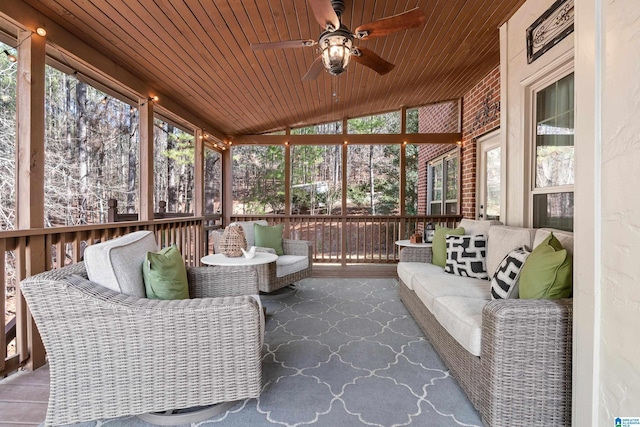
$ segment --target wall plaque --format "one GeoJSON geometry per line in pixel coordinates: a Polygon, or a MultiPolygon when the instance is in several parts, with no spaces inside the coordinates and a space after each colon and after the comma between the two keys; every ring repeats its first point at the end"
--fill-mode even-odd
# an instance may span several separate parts
{"type": "Polygon", "coordinates": [[[574,31],[574,0],[558,0],[526,30],[527,52],[527,63],[531,63],[559,42],[569,34],[574,31]]]}

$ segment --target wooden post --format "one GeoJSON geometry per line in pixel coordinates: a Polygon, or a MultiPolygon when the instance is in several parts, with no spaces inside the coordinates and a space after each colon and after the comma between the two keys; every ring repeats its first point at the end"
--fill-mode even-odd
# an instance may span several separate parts
{"type": "MultiPolygon", "coordinates": [[[[45,49],[46,39],[29,31],[19,31],[18,38],[17,102],[16,195],[16,224],[19,229],[44,228],[44,197],[45,125],[44,117],[45,49]]],[[[33,370],[45,364],[45,351],[35,324],[29,313],[24,299],[19,292],[16,301],[17,313],[16,317],[18,348],[21,363],[26,362],[27,369],[33,370]]],[[[18,263],[24,267],[16,273],[18,282],[26,275],[33,275],[46,270],[44,236],[28,238],[25,252],[18,254],[18,263]]]]}
{"type": "Polygon", "coordinates": [[[347,251],[347,239],[348,237],[346,217],[347,218],[347,175],[348,152],[347,137],[347,130],[348,122],[346,118],[344,118],[342,127],[343,135],[345,139],[342,145],[342,163],[341,161],[342,169],[342,199],[341,214],[342,230],[341,234],[342,238],[341,241],[342,248],[341,265],[346,267],[347,251]]]}
{"type": "Polygon", "coordinates": [[[228,148],[230,149],[222,151],[222,215],[223,219],[222,226],[228,225],[233,211],[232,174],[232,153],[233,147],[228,148]]]}
{"type": "MultiPolygon", "coordinates": [[[[402,238],[405,236],[405,231],[406,201],[406,141],[403,141],[400,147],[400,152],[399,165],[400,169],[399,198],[400,216],[401,218],[399,228],[399,237],[402,238]]],[[[401,107],[401,133],[406,136],[406,131],[407,119],[406,121],[407,111],[406,107],[401,107]]]]}
{"type": "Polygon", "coordinates": [[[139,98],[139,103],[140,149],[140,177],[139,200],[140,211],[139,216],[139,221],[148,221],[154,219],[154,207],[153,203],[154,199],[154,129],[153,125],[154,121],[154,117],[153,100],[139,98]]]}
{"type": "MultiPolygon", "coordinates": [[[[203,135],[202,129],[194,129],[194,153],[195,157],[194,162],[195,175],[194,190],[194,217],[201,217],[204,215],[205,199],[204,184],[205,152],[204,139],[199,138],[203,135]]],[[[195,232],[193,245],[195,250],[195,256],[193,260],[195,266],[199,266],[201,257],[205,252],[205,235],[204,226],[198,227],[194,225],[193,230],[194,234],[195,232]]],[[[204,220],[199,224],[204,225],[204,220]]]]}
{"type": "Polygon", "coordinates": [[[196,218],[204,214],[205,199],[204,192],[204,160],[205,156],[204,139],[199,139],[203,132],[200,128],[194,131],[194,150],[195,154],[194,165],[195,170],[194,197],[194,214],[196,218]]]}
{"type": "Polygon", "coordinates": [[[118,215],[117,208],[117,199],[109,199],[108,202],[108,222],[110,223],[117,222],[117,213],[118,215]]]}
{"type": "MultiPolygon", "coordinates": [[[[291,200],[291,164],[291,146],[287,141],[285,144],[284,162],[285,168],[284,178],[285,194],[285,212],[284,238],[290,238],[290,232],[291,200]]],[[[290,129],[288,126],[286,129],[286,135],[290,135],[290,129]]]]}

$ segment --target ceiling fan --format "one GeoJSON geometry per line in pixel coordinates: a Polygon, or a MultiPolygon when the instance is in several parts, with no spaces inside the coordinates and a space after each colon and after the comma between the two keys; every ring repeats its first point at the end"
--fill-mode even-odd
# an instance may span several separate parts
{"type": "Polygon", "coordinates": [[[418,27],[424,24],[426,18],[423,12],[418,8],[402,13],[359,26],[352,32],[340,21],[345,8],[345,0],[307,0],[317,21],[324,29],[317,41],[311,39],[252,44],[251,48],[256,51],[280,48],[298,48],[319,45],[321,55],[315,60],[302,80],[307,81],[316,79],[320,74],[323,68],[333,75],[338,75],[344,72],[351,59],[383,75],[391,71],[395,65],[388,62],[372,51],[363,47],[354,46],[354,39],[366,40],[387,35],[395,32],[418,27]]]}

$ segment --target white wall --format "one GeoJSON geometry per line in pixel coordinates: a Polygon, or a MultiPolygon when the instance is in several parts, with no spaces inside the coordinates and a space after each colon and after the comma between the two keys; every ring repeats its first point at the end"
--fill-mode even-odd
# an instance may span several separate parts
{"type": "MultiPolygon", "coordinates": [[[[640,40],[640,3],[636,0],[603,1],[599,0],[584,0],[578,4],[579,42],[576,53],[576,69],[581,72],[576,89],[585,92],[578,104],[585,117],[577,123],[576,141],[577,154],[587,159],[577,179],[595,177],[592,188],[580,188],[580,196],[575,209],[588,209],[594,212],[585,226],[592,224],[596,235],[591,255],[585,247],[579,254],[582,265],[595,264],[580,281],[581,292],[575,302],[578,309],[576,322],[592,323],[595,332],[589,341],[585,331],[579,332],[575,348],[578,353],[592,353],[589,366],[579,365],[577,388],[592,381],[594,393],[590,396],[578,394],[574,411],[580,421],[584,412],[590,411],[592,425],[612,425],[616,416],[640,416],[640,191],[636,188],[640,180],[640,40]],[[584,371],[590,368],[594,375],[584,371]]],[[[591,230],[580,230],[585,236],[591,230]]]]}
{"type": "Polygon", "coordinates": [[[576,149],[574,285],[573,426],[613,426],[616,416],[640,416],[640,192],[637,188],[640,181],[640,2],[636,0],[576,0],[575,37],[563,41],[530,65],[526,64],[525,30],[553,1],[529,0],[501,30],[501,70],[503,82],[503,145],[509,151],[505,158],[508,202],[505,221],[511,225],[527,224],[527,183],[522,170],[528,160],[525,150],[527,114],[523,87],[550,70],[559,58],[573,55],[575,39],[576,149]]]}
{"type": "Polygon", "coordinates": [[[574,33],[570,34],[559,43],[530,64],[527,64],[526,39],[526,29],[553,4],[555,0],[528,0],[501,29],[501,105],[501,128],[503,141],[502,164],[506,166],[503,180],[506,184],[506,205],[504,220],[506,224],[517,226],[529,225],[529,194],[530,182],[528,178],[530,145],[530,130],[525,119],[531,112],[524,108],[527,87],[545,74],[546,70],[560,66],[560,62],[566,63],[568,55],[570,62],[574,48],[574,33]]]}

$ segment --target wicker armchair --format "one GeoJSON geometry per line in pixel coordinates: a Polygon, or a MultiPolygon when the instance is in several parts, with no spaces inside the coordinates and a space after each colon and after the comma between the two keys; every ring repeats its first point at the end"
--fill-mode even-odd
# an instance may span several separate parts
{"type": "Polygon", "coordinates": [[[33,276],[22,281],[21,289],[36,322],[47,352],[50,369],[50,397],[45,425],[58,425],[128,415],[133,415],[214,404],[259,396],[261,389],[261,341],[262,337],[261,312],[258,301],[248,294],[257,294],[257,276],[253,270],[210,267],[187,268],[190,296],[196,299],[178,300],[152,300],[125,295],[88,281],[84,262],[33,276]]]}
{"type": "MultiPolygon", "coordinates": [[[[311,242],[302,240],[283,239],[283,245],[284,255],[280,256],[276,262],[257,266],[255,268],[258,274],[259,290],[264,293],[270,293],[301,280],[312,275],[312,260],[313,255],[311,242]]],[[[248,247],[254,246],[253,224],[268,225],[266,221],[256,221],[238,222],[233,224],[242,225],[245,232],[248,247]]],[[[217,251],[219,241],[222,235],[223,231],[218,230],[213,233],[214,250],[217,251]]],[[[276,253],[272,248],[259,248],[256,250],[267,252],[276,253]]]]}

